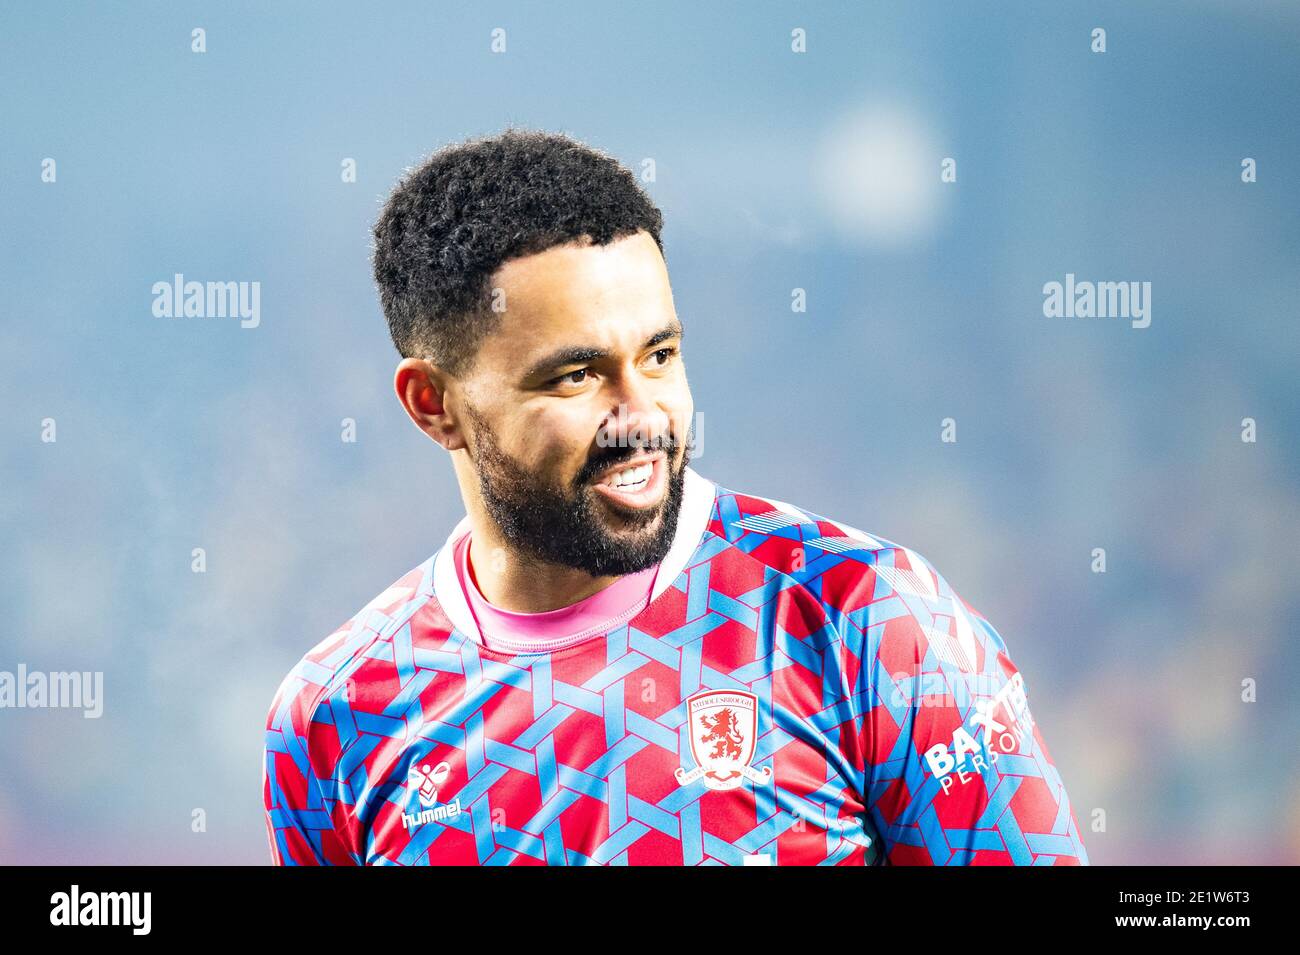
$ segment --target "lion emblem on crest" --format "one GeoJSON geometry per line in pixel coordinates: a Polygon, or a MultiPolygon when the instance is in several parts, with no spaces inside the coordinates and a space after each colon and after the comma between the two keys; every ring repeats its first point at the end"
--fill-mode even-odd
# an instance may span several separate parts
{"type": "Polygon", "coordinates": [[[683,766],[676,769],[675,778],[683,785],[700,779],[708,789],[723,791],[738,788],[746,778],[756,782],[767,782],[773,774],[769,766],[757,771],[750,764],[754,756],[757,731],[757,696],[746,691],[706,691],[690,697],[687,702],[689,747],[697,766],[689,771],[683,766]]]}
{"type": "Polygon", "coordinates": [[[708,732],[699,739],[703,743],[715,742],[716,744],[710,754],[710,759],[740,759],[742,752],[741,745],[743,738],[736,728],[736,716],[730,707],[720,709],[715,715],[704,715],[699,718],[700,722],[708,732]]]}

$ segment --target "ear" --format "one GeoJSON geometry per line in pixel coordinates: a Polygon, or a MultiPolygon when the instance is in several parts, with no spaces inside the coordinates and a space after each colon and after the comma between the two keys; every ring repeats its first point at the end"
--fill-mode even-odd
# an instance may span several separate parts
{"type": "Polygon", "coordinates": [[[397,367],[394,380],[394,388],[400,403],[414,424],[440,445],[450,451],[465,447],[465,442],[457,421],[448,408],[448,391],[452,378],[425,358],[404,358],[397,367]]]}
{"type": "Polygon", "coordinates": [[[426,384],[419,390],[417,398],[418,410],[429,415],[435,415],[442,412],[442,402],[438,393],[432,384],[426,384]]]}

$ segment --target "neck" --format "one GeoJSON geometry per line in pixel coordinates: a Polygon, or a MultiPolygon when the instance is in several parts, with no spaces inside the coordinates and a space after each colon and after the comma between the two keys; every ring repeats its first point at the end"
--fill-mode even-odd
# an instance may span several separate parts
{"type": "Polygon", "coordinates": [[[484,598],[495,607],[518,613],[538,613],[567,607],[604,589],[618,580],[618,576],[594,576],[578,569],[537,560],[518,551],[500,533],[495,523],[488,514],[477,491],[478,479],[464,451],[458,451],[452,455],[462,498],[471,527],[470,572],[484,598]]]}
{"type": "Polygon", "coordinates": [[[569,606],[605,589],[617,581],[619,576],[594,576],[577,569],[534,560],[521,555],[500,537],[494,524],[482,514],[471,513],[471,539],[468,560],[471,574],[482,596],[495,607],[519,613],[540,613],[569,606]]]}

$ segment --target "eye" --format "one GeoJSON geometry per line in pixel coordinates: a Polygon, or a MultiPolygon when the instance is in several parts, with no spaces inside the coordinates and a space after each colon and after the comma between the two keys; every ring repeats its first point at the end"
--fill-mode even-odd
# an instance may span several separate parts
{"type": "Polygon", "coordinates": [[[572,380],[575,375],[585,376],[589,369],[583,368],[562,375],[552,380],[550,384],[555,385],[559,385],[567,383],[577,384],[581,384],[585,379],[572,380]]]}
{"type": "Polygon", "coordinates": [[[662,360],[657,364],[660,368],[677,355],[678,349],[674,346],[669,346],[657,350],[652,354],[657,357],[662,356],[662,360]]]}

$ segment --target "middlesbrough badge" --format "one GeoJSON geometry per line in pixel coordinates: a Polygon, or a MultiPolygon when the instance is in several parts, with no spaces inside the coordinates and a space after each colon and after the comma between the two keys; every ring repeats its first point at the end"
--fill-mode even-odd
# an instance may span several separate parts
{"type": "Polygon", "coordinates": [[[682,786],[700,778],[708,789],[723,791],[738,788],[746,778],[756,782],[767,782],[771,777],[771,769],[767,767],[759,771],[750,766],[754,753],[757,722],[757,699],[754,694],[743,691],[708,691],[688,698],[688,725],[691,753],[698,766],[690,771],[680,766],[675,772],[675,777],[682,786]]]}

